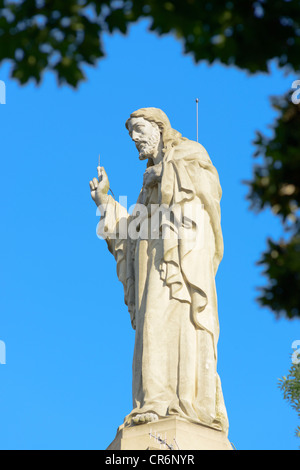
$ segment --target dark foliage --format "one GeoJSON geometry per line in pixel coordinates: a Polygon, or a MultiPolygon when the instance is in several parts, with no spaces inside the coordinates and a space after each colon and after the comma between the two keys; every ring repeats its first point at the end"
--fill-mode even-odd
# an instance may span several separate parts
{"type": "Polygon", "coordinates": [[[119,0],[22,0],[16,1],[0,0],[0,63],[7,58],[12,62],[12,76],[25,85],[31,78],[40,83],[44,71],[51,70],[57,75],[59,83],[67,83],[75,88],[84,78],[83,65],[95,65],[104,54],[102,39],[103,33],[117,31],[125,34],[131,24],[143,17],[150,18],[150,30],[160,34],[172,33],[182,41],[185,53],[191,53],[197,63],[203,59],[210,63],[218,61],[228,65],[234,64],[241,69],[254,73],[260,71],[268,71],[268,62],[276,57],[279,65],[290,70],[300,70],[300,10],[298,0],[119,0]]]}
{"type": "Polygon", "coordinates": [[[252,208],[259,211],[269,207],[281,219],[286,236],[277,242],[268,239],[268,249],[263,255],[259,263],[265,267],[265,274],[269,281],[267,287],[261,289],[260,303],[271,308],[278,316],[282,315],[291,318],[300,317],[300,221],[299,217],[300,201],[300,104],[293,104],[290,93],[282,98],[273,99],[273,106],[279,111],[279,116],[274,126],[273,136],[269,139],[258,132],[255,144],[257,148],[256,157],[261,157],[263,163],[254,167],[254,179],[249,183],[250,189],[249,198],[252,202],[252,208]]]}

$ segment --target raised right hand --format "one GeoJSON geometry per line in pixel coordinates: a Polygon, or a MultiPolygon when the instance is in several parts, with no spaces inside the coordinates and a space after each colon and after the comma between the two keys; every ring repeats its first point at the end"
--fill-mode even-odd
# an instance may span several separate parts
{"type": "Polygon", "coordinates": [[[110,184],[106,173],[104,167],[97,166],[97,170],[98,174],[98,178],[93,178],[93,180],[91,180],[89,184],[90,184],[91,196],[94,201],[98,208],[98,206],[106,203],[108,198],[107,194],[109,190],[110,186],[110,184]]]}

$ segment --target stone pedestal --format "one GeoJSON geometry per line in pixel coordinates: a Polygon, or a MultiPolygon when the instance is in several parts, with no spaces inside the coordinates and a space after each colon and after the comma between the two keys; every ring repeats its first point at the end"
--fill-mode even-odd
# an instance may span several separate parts
{"type": "Polygon", "coordinates": [[[187,422],[181,418],[175,416],[150,423],[124,428],[117,432],[115,439],[106,450],[170,450],[171,445],[174,450],[233,450],[233,449],[225,433],[208,427],[187,422]],[[168,445],[161,443],[159,438],[167,443],[168,445]]]}

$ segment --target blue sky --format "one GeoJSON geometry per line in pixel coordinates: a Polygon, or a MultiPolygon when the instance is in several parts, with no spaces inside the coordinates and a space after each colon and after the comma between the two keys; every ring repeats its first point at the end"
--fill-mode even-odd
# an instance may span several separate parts
{"type": "Polygon", "coordinates": [[[89,194],[89,180],[95,176],[99,152],[116,198],[127,195],[129,206],[135,202],[141,187],[145,163],[139,161],[136,149],[125,128],[125,122],[131,112],[141,107],[154,106],[164,110],[175,128],[188,138],[196,140],[196,111],[195,98],[199,97],[199,140],[207,149],[219,173],[223,191],[222,218],[225,252],[217,277],[220,328],[218,372],[221,378],[230,423],[229,438],[237,449],[297,449],[300,443],[293,434],[298,423],[296,413],[284,400],[278,386],[278,378],[286,374],[291,366],[292,342],[300,338],[299,321],[276,320],[273,314],[256,304],[257,288],[265,282],[255,263],[266,246],[266,237],[278,238],[282,233],[279,221],[267,212],[257,215],[249,211],[249,204],[246,200],[247,188],[241,182],[252,177],[255,130],[270,133],[269,126],[277,115],[270,107],[269,96],[286,93],[297,76],[285,76],[273,66],[273,74],[248,77],[246,73],[219,65],[194,64],[191,57],[182,55],[182,45],[171,36],[160,38],[147,32],[147,22],[143,21],[131,28],[129,36],[114,35],[105,37],[106,58],[94,69],[87,69],[87,81],[76,91],[67,87],[59,88],[51,74],[46,74],[41,86],[20,87],[9,78],[9,64],[0,67],[0,79],[7,83],[6,105],[0,105],[1,204],[0,261],[0,338],[6,345],[6,365],[0,365],[0,449],[105,449],[114,438],[117,428],[131,409],[131,369],[134,340],[129,315],[123,301],[123,288],[117,280],[115,262],[105,243],[96,236],[96,208],[89,194]]]}

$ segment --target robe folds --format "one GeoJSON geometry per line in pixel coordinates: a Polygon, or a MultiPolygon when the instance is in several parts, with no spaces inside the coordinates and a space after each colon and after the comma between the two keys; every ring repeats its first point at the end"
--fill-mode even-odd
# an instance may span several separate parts
{"type": "Polygon", "coordinates": [[[228,432],[228,420],[219,377],[217,371],[217,346],[219,335],[218,311],[215,278],[219,264],[223,256],[223,240],[220,221],[220,202],[222,194],[218,174],[204,148],[198,143],[183,139],[180,143],[168,149],[163,157],[161,182],[150,188],[143,188],[137,202],[137,210],[141,204],[146,210],[133,212],[130,216],[126,210],[110,196],[102,216],[100,235],[104,234],[109,248],[116,260],[118,277],[124,288],[124,299],[130,314],[132,326],[136,330],[132,377],[133,409],[125,419],[123,426],[128,426],[135,415],[143,413],[154,413],[161,419],[175,414],[189,421],[205,425],[228,432]],[[130,227],[131,223],[136,229],[136,237],[130,227]]]}

